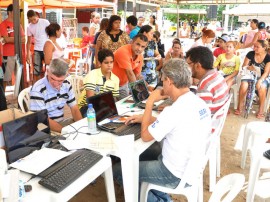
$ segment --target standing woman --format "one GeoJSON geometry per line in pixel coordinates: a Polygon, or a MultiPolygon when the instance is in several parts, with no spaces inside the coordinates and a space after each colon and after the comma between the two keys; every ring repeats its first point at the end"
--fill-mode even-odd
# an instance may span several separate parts
{"type": "MultiPolygon", "coordinates": [[[[264,118],[264,105],[266,97],[267,89],[269,87],[270,81],[269,83],[270,61],[270,57],[267,53],[268,47],[268,42],[265,40],[258,40],[254,45],[254,51],[251,51],[247,54],[243,64],[243,67],[247,66],[247,69],[251,71],[255,71],[261,75],[258,79],[256,85],[256,90],[258,91],[259,101],[259,110],[256,116],[259,120],[260,119],[264,118]]],[[[238,107],[235,111],[236,116],[241,114],[243,109],[248,87],[248,79],[242,79],[239,92],[239,98],[238,107]]]]}
{"type": "Polygon", "coordinates": [[[149,19],[149,25],[153,28],[153,32],[156,31],[158,31],[158,26],[156,22],[156,17],[153,15],[151,15],[149,19]]]}
{"type": "Polygon", "coordinates": [[[48,39],[45,43],[44,46],[43,50],[44,52],[44,60],[46,65],[49,65],[52,59],[59,58],[64,56],[64,52],[63,50],[57,42],[56,39],[60,37],[62,32],[60,25],[56,23],[51,23],[50,25],[45,28],[45,30],[49,38],[48,39]]]}
{"type": "Polygon", "coordinates": [[[99,31],[100,27],[100,14],[96,12],[92,12],[91,15],[91,22],[89,30],[90,44],[90,49],[92,53],[91,60],[91,66],[93,70],[94,67],[93,63],[94,61],[95,51],[95,47],[93,45],[96,33],[99,31]]]}
{"type": "Polygon", "coordinates": [[[148,39],[148,44],[144,52],[144,66],[142,67],[142,71],[141,73],[147,83],[149,84],[153,83],[156,79],[157,78],[156,69],[156,60],[160,60],[161,59],[161,55],[159,53],[157,48],[157,44],[153,40],[153,35],[154,31],[152,27],[149,25],[146,25],[142,26],[139,32],[140,33],[144,34],[148,39]]]}
{"type": "Polygon", "coordinates": [[[215,38],[215,34],[213,30],[209,29],[208,30],[205,26],[205,29],[204,27],[202,31],[202,35],[199,39],[198,38],[192,46],[191,48],[199,46],[203,46],[208,47],[211,51],[212,47],[211,43],[214,38],[215,38]]]}
{"type": "Polygon", "coordinates": [[[128,34],[120,29],[121,21],[121,17],[116,15],[112,15],[109,20],[108,26],[107,29],[101,32],[97,40],[95,58],[97,63],[96,68],[100,67],[100,63],[98,61],[98,55],[99,50],[104,49],[108,49],[114,52],[119,48],[124,45],[128,44],[130,40],[128,34]]]}

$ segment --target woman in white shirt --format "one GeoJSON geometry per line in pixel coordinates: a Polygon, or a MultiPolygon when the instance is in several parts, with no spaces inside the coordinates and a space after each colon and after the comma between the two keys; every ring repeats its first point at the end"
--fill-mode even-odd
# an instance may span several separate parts
{"type": "Polygon", "coordinates": [[[45,30],[49,38],[48,39],[45,43],[44,46],[43,50],[44,52],[44,60],[46,65],[49,65],[52,59],[59,58],[64,56],[64,52],[60,45],[57,43],[56,39],[60,37],[62,32],[60,25],[56,23],[52,23],[48,26],[47,26],[45,30]]]}
{"type": "Polygon", "coordinates": [[[205,26],[205,28],[203,28],[202,32],[202,36],[197,40],[195,42],[192,46],[191,48],[199,46],[203,46],[208,47],[211,51],[212,47],[211,43],[215,37],[215,34],[213,30],[209,29],[208,30],[205,26]]]}

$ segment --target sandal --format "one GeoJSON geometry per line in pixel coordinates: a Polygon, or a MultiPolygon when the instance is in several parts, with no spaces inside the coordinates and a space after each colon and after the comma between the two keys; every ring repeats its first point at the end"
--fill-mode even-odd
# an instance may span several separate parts
{"type": "Polygon", "coordinates": [[[234,112],[235,115],[241,115],[242,114],[242,110],[240,110],[236,109],[234,112]]]}
{"type": "Polygon", "coordinates": [[[256,118],[261,119],[265,118],[265,115],[262,113],[258,113],[256,116],[256,118]]]}

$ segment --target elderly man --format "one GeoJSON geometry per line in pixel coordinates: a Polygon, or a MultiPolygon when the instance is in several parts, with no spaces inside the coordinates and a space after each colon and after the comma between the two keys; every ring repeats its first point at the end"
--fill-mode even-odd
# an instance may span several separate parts
{"type": "MultiPolygon", "coordinates": [[[[159,141],[163,140],[162,153],[157,160],[145,161],[141,161],[139,165],[139,182],[147,182],[171,188],[175,188],[179,183],[186,169],[186,166],[191,157],[195,153],[202,156],[206,147],[206,143],[211,131],[211,113],[205,102],[192,93],[189,89],[191,82],[191,73],[187,64],[182,59],[173,59],[165,63],[162,72],[163,89],[157,89],[151,93],[146,103],[146,107],[143,115],[136,115],[128,118],[125,124],[141,122],[141,139],[146,142],[153,140],[159,141]],[[152,114],[152,108],[154,103],[164,98],[166,96],[170,96],[173,101],[173,105],[166,107],[156,119],[152,114]]],[[[162,201],[162,199],[166,201],[170,201],[168,195],[151,189],[148,196],[148,201],[162,201]]],[[[116,164],[114,168],[114,176],[118,183],[122,184],[122,179],[120,165],[116,164]]],[[[190,182],[192,182],[192,176],[190,176],[190,182]]]]}
{"type": "Polygon", "coordinates": [[[61,132],[62,128],[66,125],[63,121],[64,115],[64,107],[66,103],[70,107],[73,119],[75,121],[82,119],[82,117],[76,102],[73,91],[72,92],[72,87],[69,82],[65,80],[69,68],[67,63],[61,58],[57,58],[52,60],[47,71],[47,76],[37,81],[33,86],[30,92],[30,111],[36,111],[44,109],[48,109],[49,122],[51,130],[58,132],[61,132]]]}

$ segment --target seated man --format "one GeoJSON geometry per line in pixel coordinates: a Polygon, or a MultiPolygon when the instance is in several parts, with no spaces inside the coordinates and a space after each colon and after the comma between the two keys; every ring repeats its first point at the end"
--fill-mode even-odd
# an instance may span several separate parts
{"type": "MultiPolygon", "coordinates": [[[[162,72],[163,89],[157,89],[151,93],[146,103],[146,107],[143,115],[136,115],[128,118],[125,124],[141,122],[141,139],[146,142],[153,140],[159,141],[163,140],[162,153],[157,160],[145,161],[140,161],[139,168],[139,182],[147,182],[171,188],[175,188],[179,183],[186,169],[187,163],[193,154],[203,155],[206,147],[206,143],[211,131],[211,113],[205,102],[200,99],[189,90],[191,83],[191,73],[187,64],[181,59],[173,59],[165,63],[162,72]],[[164,109],[157,118],[152,116],[152,108],[154,103],[164,98],[166,96],[170,96],[174,103],[164,109]]],[[[170,198],[165,194],[151,189],[148,196],[148,201],[161,201],[160,198],[170,198]]],[[[120,165],[116,164],[113,169],[115,178],[121,185],[122,179],[120,165]]],[[[193,177],[191,176],[191,182],[193,177]]]]}
{"type": "Polygon", "coordinates": [[[214,59],[211,50],[206,47],[200,46],[190,49],[186,54],[186,61],[190,67],[192,72],[192,77],[199,80],[197,91],[197,95],[206,102],[211,111],[212,115],[222,107],[226,102],[229,98],[229,90],[225,80],[221,74],[217,70],[213,68],[213,61],[214,59]]]}
{"type": "Polygon", "coordinates": [[[78,105],[82,114],[82,116],[86,117],[85,111],[86,112],[88,108],[87,104],[86,99],[87,98],[94,95],[108,91],[112,91],[115,100],[118,98],[119,94],[119,78],[114,74],[112,72],[114,60],[114,55],[112,51],[108,49],[101,49],[98,53],[98,59],[101,65],[100,68],[89,71],[89,72],[84,79],[84,89],[81,94],[78,103],[78,105]]]}
{"type": "Polygon", "coordinates": [[[69,67],[65,60],[60,58],[57,58],[52,60],[47,70],[47,76],[37,81],[33,86],[30,92],[30,111],[36,111],[44,109],[48,110],[49,123],[51,131],[61,132],[63,126],[68,125],[63,122],[64,116],[64,107],[66,103],[70,107],[73,119],[75,121],[82,119],[82,117],[78,107],[76,103],[75,97],[73,92],[71,84],[65,80],[69,67]]]}

